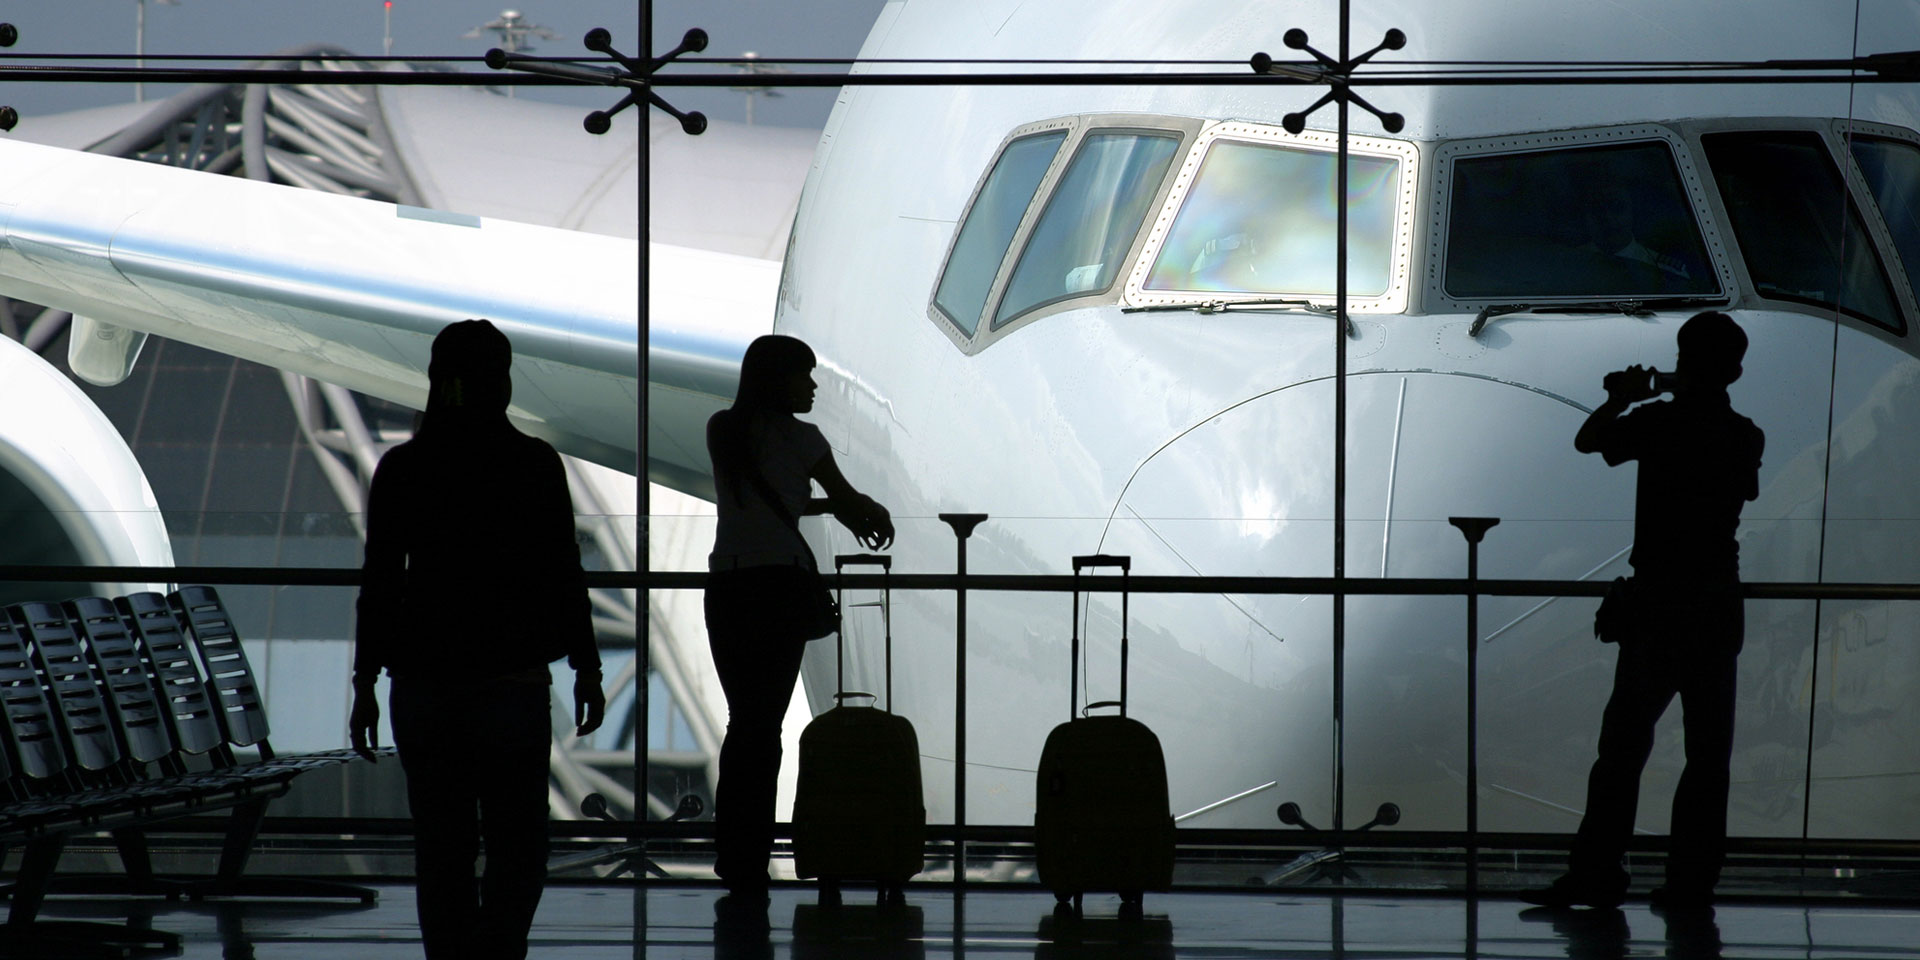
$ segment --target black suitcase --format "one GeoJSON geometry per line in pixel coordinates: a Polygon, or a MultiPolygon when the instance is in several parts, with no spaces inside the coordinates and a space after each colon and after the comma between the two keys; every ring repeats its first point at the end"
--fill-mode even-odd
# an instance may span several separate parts
{"type": "MultiPolygon", "coordinates": [[[[909,720],[877,706],[849,706],[847,699],[874,695],[845,690],[843,639],[836,634],[838,669],[836,705],[812,720],[801,733],[799,767],[793,818],[795,871],[803,879],[819,878],[822,904],[838,903],[841,881],[875,882],[879,887],[880,903],[904,903],[904,883],[923,868],[926,821],[917,736],[909,720]]],[[[848,565],[878,565],[889,578],[891,558],[879,555],[845,555],[836,557],[836,576],[848,565]]],[[[891,706],[890,584],[883,589],[882,612],[885,625],[887,705],[891,706]]]]}
{"type": "Polygon", "coordinates": [[[1063,907],[1070,901],[1077,912],[1085,892],[1112,891],[1121,894],[1124,912],[1139,915],[1143,892],[1169,890],[1172,875],[1174,836],[1163,753],[1157,737],[1143,724],[1126,716],[1128,638],[1126,579],[1130,571],[1129,557],[1094,555],[1073,558],[1075,578],[1087,567],[1118,567],[1122,573],[1121,699],[1088,704],[1085,710],[1117,706],[1119,715],[1079,716],[1079,589],[1074,593],[1069,721],[1053,728],[1042,750],[1036,792],[1036,857],[1040,883],[1052,890],[1063,907]]]}

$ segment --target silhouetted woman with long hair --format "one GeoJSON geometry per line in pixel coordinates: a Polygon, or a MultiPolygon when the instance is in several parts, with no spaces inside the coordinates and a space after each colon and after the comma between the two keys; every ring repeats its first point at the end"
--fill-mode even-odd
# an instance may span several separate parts
{"type": "Polygon", "coordinates": [[[811,551],[796,525],[799,516],[832,513],[869,549],[885,549],[894,533],[887,509],[848,484],[818,427],[794,416],[812,410],[816,385],[811,375],[816,362],[812,349],[796,338],[771,334],[752,341],[744,355],[735,404],[710,418],[706,436],[714,470],[718,523],[705,604],[710,646],[730,710],[715,798],[718,846],[716,871],[733,895],[743,900],[765,899],[775,811],[776,778],[781,760],[781,727],[797,678],[809,630],[807,610],[823,589],[811,551]],[[810,496],[816,481],[827,496],[810,496]]]}
{"type": "Polygon", "coordinates": [[[451,323],[432,342],[427,409],[416,436],[382,456],[369,489],[363,585],[358,604],[350,737],[355,748],[372,761],[380,715],[373,688],[381,668],[392,678],[389,707],[415,827],[417,910],[428,960],[519,960],[527,955],[528,935],[546,875],[549,759],[552,736],[549,663],[565,657],[574,671],[577,736],[599,727],[604,709],[600,669],[564,468],[554,448],[517,430],[507,419],[512,352],[506,337],[485,320],[451,323]],[[482,836],[486,845],[486,874],[476,885],[475,864],[482,836]]]}

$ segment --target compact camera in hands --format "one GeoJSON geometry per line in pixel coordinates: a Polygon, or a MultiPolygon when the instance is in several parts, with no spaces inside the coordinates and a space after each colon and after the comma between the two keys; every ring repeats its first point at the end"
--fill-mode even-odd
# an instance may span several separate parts
{"type": "Polygon", "coordinates": [[[1662,393],[1673,393],[1681,381],[1677,373],[1634,365],[1623,370],[1607,373],[1602,383],[1610,395],[1629,402],[1647,399],[1662,393]]]}

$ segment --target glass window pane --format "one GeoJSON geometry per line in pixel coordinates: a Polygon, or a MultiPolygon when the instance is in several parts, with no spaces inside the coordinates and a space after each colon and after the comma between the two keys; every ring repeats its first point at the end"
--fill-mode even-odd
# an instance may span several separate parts
{"type": "Polygon", "coordinates": [[[1852,142],[1852,150],[1891,235],[1910,282],[1920,279],[1920,147],[1905,142],[1857,137],[1852,142]]]}
{"type": "MultiPolygon", "coordinates": [[[[1336,227],[1334,153],[1222,140],[1211,147],[1143,286],[1152,290],[1332,295],[1335,291],[1336,227]]],[[[1348,282],[1352,296],[1379,296],[1389,289],[1400,164],[1394,159],[1349,155],[1349,195],[1348,282]]]]}
{"type": "Polygon", "coordinates": [[[1891,285],[1866,233],[1857,209],[1847,198],[1840,175],[1818,134],[1811,132],[1744,132],[1708,135],[1702,138],[1717,184],[1757,292],[1766,297],[1831,307],[1892,329],[1904,329],[1891,285]]]}
{"type": "Polygon", "coordinates": [[[1444,282],[1446,293],[1457,298],[1601,298],[1716,294],[1720,289],[1670,151],[1664,143],[1631,144],[1459,159],[1455,161],[1444,282]]]}
{"type": "Polygon", "coordinates": [[[994,320],[995,329],[1029,310],[1055,301],[1108,289],[1116,276],[1181,141],[1173,135],[1106,133],[1087,136],[1044,210],[1014,270],[994,320]]]}
{"type": "Polygon", "coordinates": [[[994,167],[959,232],[935,297],[935,305],[968,336],[975,332],[991,286],[1018,225],[1066,132],[1057,131],[1016,140],[1010,143],[994,167]]]}

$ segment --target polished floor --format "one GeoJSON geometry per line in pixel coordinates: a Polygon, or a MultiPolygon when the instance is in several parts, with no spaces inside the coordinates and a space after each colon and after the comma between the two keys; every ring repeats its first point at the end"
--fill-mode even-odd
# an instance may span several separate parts
{"type": "MultiPolygon", "coordinates": [[[[1055,920],[1052,895],[1028,888],[972,888],[963,897],[938,886],[911,889],[905,909],[878,910],[867,891],[850,890],[844,907],[822,910],[811,887],[776,888],[765,910],[737,909],[705,885],[557,885],[550,886],[537,918],[531,957],[558,960],[729,960],[995,957],[1160,960],[1164,958],[1616,958],[1920,958],[1920,902],[1908,907],[1838,903],[1735,902],[1700,917],[1663,917],[1637,902],[1617,911],[1541,912],[1509,899],[1241,892],[1185,892],[1148,896],[1145,919],[1120,920],[1118,899],[1089,896],[1081,920],[1055,920]]],[[[255,902],[201,903],[59,899],[49,901],[43,917],[129,922],[181,934],[186,942],[181,956],[198,960],[349,960],[420,957],[411,887],[387,884],[377,905],[359,908],[255,902]]]]}

